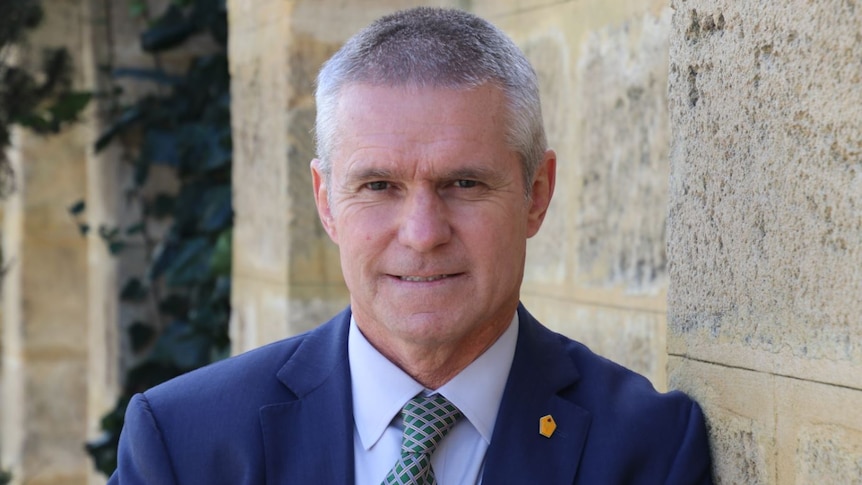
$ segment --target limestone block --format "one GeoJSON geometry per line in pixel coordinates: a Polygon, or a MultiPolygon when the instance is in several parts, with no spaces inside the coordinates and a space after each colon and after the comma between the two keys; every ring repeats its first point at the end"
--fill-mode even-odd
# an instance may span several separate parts
{"type": "Polygon", "coordinates": [[[584,283],[599,286],[621,284],[634,292],[653,290],[666,284],[665,225],[667,194],[669,127],[666,97],[668,37],[671,11],[665,10],[661,16],[644,15],[623,23],[591,32],[584,46],[578,65],[578,112],[575,120],[581,124],[580,174],[576,187],[579,211],[576,216],[578,247],[578,268],[584,283]]]}
{"type": "Polygon", "coordinates": [[[256,30],[272,24],[281,24],[291,17],[295,2],[291,0],[228,0],[227,5],[229,13],[229,26],[230,32],[229,41],[233,44],[248,44],[252,46],[260,46],[255,42],[246,42],[247,37],[253,38],[256,30]]]}
{"type": "Polygon", "coordinates": [[[666,389],[665,319],[664,314],[565,301],[546,297],[542,295],[525,295],[523,301],[530,312],[544,324],[553,330],[564,334],[587,345],[591,350],[645,376],[659,389],[666,389]]]}
{"type": "Polygon", "coordinates": [[[668,252],[671,260],[670,315],[672,352],[862,389],[862,191],[862,63],[862,17],[853,2],[744,2],[692,0],[674,2],[669,90],[673,131],[671,167],[668,252]]]}
{"type": "MultiPolygon", "coordinates": [[[[297,297],[291,298],[288,316],[288,323],[292,332],[298,333],[310,330],[326,322],[346,307],[349,301],[345,290],[340,292],[340,297],[331,295],[331,293],[339,293],[322,289],[314,288],[315,296],[297,297]]],[[[302,294],[298,291],[293,294],[302,294]]]]}
{"type": "Polygon", "coordinates": [[[348,302],[348,297],[343,284],[322,285],[287,285],[277,284],[254,277],[235,277],[231,297],[232,312],[230,324],[231,352],[235,354],[306,331],[326,321],[344,308],[348,302]]]}
{"type": "Polygon", "coordinates": [[[767,374],[689,360],[670,356],[668,363],[669,388],[683,390],[701,405],[706,417],[713,459],[714,480],[716,484],[751,485],[785,483],[789,482],[777,481],[775,452],[776,444],[775,417],[777,402],[775,377],[767,374]]]}
{"type": "Polygon", "coordinates": [[[23,451],[23,476],[30,477],[56,480],[58,476],[78,476],[77,480],[66,482],[56,481],[52,483],[82,484],[88,464],[82,440],[86,433],[86,420],[81,418],[86,415],[87,389],[86,359],[80,358],[73,360],[63,355],[30,354],[26,356],[28,363],[25,380],[25,431],[27,435],[23,451]],[[56,405],[58,400],[62,400],[63,406],[56,405]]]}
{"type": "MultiPolygon", "coordinates": [[[[566,130],[565,109],[570,95],[569,54],[565,39],[559,30],[551,29],[529,33],[521,43],[521,48],[537,72],[543,109],[543,114],[549,145],[554,148],[554,141],[564,139],[566,130]]],[[[525,280],[547,283],[563,283],[568,278],[567,268],[571,267],[571,262],[567,261],[572,253],[571,242],[571,226],[568,222],[568,215],[573,191],[569,190],[565,181],[568,167],[564,160],[560,160],[557,171],[557,188],[540,232],[529,241],[528,257],[525,272],[525,280]]]]}
{"type": "Polygon", "coordinates": [[[232,63],[232,96],[240,101],[233,103],[232,124],[234,143],[234,207],[235,215],[233,269],[235,275],[257,274],[266,279],[286,283],[289,256],[288,221],[289,200],[287,191],[288,183],[288,166],[285,160],[287,145],[284,133],[287,126],[286,112],[287,100],[286,69],[281,59],[264,57],[246,61],[238,60],[238,65],[232,63]]]}
{"type": "Polygon", "coordinates": [[[35,348],[82,349],[81,333],[86,329],[87,306],[82,304],[83,293],[74,290],[86,287],[86,241],[82,238],[67,244],[51,244],[27,239],[21,252],[15,256],[16,264],[21,264],[23,268],[22,274],[23,296],[22,309],[24,316],[24,330],[28,347],[35,348]]]}
{"type": "MultiPolygon", "coordinates": [[[[290,241],[290,259],[289,278],[293,285],[319,285],[331,282],[342,283],[340,261],[337,249],[321,226],[314,201],[309,163],[316,156],[311,137],[314,125],[314,109],[310,108],[296,108],[291,114],[288,134],[290,141],[288,156],[290,210],[287,230],[290,241]]],[[[314,81],[306,78],[304,82],[310,86],[314,81]]],[[[320,60],[314,66],[319,66],[320,60]]],[[[310,91],[306,96],[311,97],[310,91]]]]}
{"type": "Polygon", "coordinates": [[[237,354],[283,338],[294,333],[288,327],[288,286],[251,276],[234,275],[231,296],[230,336],[232,353],[237,354]]]}
{"type": "Polygon", "coordinates": [[[776,425],[778,431],[779,483],[809,483],[862,484],[862,411],[862,390],[844,388],[835,386],[778,377],[777,382],[776,402],[777,406],[776,425]]]}
{"type": "MultiPolygon", "coordinates": [[[[291,22],[296,33],[307,34],[322,42],[341,44],[351,36],[370,23],[380,17],[395,11],[430,4],[426,1],[416,0],[376,0],[372,2],[347,1],[342,0],[296,0],[291,22]]],[[[460,7],[470,11],[469,0],[436,0],[432,5],[443,7],[460,7]]]]}

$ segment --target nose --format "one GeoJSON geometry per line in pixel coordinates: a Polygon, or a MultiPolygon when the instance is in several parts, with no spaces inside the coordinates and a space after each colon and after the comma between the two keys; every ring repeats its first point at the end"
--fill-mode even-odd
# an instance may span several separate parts
{"type": "Polygon", "coordinates": [[[415,192],[404,199],[398,236],[400,243],[419,252],[428,252],[450,241],[452,230],[445,201],[434,189],[422,189],[415,192]]]}

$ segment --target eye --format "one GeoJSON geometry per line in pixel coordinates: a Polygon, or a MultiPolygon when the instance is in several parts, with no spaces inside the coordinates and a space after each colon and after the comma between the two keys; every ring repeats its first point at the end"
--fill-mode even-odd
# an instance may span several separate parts
{"type": "Polygon", "coordinates": [[[373,191],[380,191],[385,190],[389,187],[389,183],[384,181],[375,181],[364,184],[366,188],[373,191]]]}
{"type": "Polygon", "coordinates": [[[455,181],[454,185],[459,188],[473,188],[477,186],[478,186],[478,182],[474,180],[458,180],[456,181],[455,181]]]}

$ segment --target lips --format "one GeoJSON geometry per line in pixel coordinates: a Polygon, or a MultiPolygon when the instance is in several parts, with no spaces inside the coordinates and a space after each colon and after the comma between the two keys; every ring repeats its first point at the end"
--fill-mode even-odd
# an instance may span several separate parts
{"type": "Polygon", "coordinates": [[[401,276],[397,277],[402,281],[413,282],[430,282],[442,280],[452,276],[448,274],[441,274],[443,275],[423,276],[401,276]]]}

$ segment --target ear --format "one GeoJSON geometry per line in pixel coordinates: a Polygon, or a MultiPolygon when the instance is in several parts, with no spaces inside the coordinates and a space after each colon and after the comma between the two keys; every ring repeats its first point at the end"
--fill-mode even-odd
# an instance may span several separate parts
{"type": "Polygon", "coordinates": [[[541,227],[554,192],[556,176],[556,153],[549,148],[545,153],[541,162],[537,169],[532,185],[530,204],[527,223],[527,238],[531,237],[535,235],[541,227]]]}
{"type": "Polygon", "coordinates": [[[321,170],[320,165],[321,163],[319,159],[313,159],[310,165],[311,170],[315,202],[320,220],[325,230],[333,242],[337,245],[338,241],[336,228],[330,204],[328,189],[325,176],[321,170]]]}

